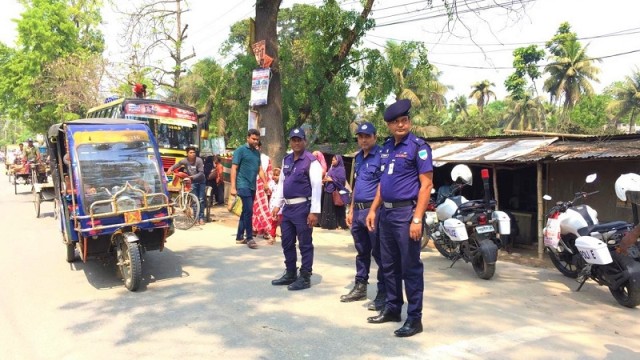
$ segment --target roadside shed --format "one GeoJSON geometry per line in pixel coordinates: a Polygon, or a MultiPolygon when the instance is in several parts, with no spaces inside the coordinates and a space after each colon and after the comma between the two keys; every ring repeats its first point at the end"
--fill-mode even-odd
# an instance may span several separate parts
{"type": "Polygon", "coordinates": [[[464,163],[471,167],[475,181],[471,189],[467,189],[464,195],[469,198],[481,198],[483,190],[479,172],[483,168],[490,169],[493,192],[500,209],[512,213],[517,220],[520,232],[515,242],[532,245],[537,242],[539,257],[543,255],[542,229],[546,220],[545,213],[556,201],[573,199],[575,193],[581,191],[600,191],[586,201],[589,205],[598,211],[600,222],[618,220],[633,221],[630,206],[617,200],[614,188],[615,179],[622,174],[632,172],[640,173],[640,135],[621,135],[604,137],[516,131],[517,135],[481,138],[433,138],[427,139],[433,150],[433,159],[436,166],[434,181],[436,187],[450,182],[450,170],[454,165],[464,163]],[[585,185],[586,175],[597,172],[598,178],[594,184],[585,185]],[[555,200],[547,203],[541,198],[546,193],[555,200]]]}

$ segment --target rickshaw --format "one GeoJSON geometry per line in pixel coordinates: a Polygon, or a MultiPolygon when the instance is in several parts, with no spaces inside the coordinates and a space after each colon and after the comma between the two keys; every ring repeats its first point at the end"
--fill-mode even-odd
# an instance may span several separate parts
{"type": "Polygon", "coordinates": [[[47,142],[62,239],[67,251],[66,261],[74,262],[77,249],[82,260],[115,258],[117,271],[129,291],[137,291],[142,279],[142,254],[146,251],[163,250],[165,241],[173,232],[172,209],[156,140],[146,123],[134,120],[116,119],[82,119],[54,125],[49,128],[47,142]]]}

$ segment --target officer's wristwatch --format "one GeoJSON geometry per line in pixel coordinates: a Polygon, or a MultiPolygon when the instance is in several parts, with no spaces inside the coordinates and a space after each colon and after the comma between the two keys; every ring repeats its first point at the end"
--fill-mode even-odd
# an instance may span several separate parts
{"type": "Polygon", "coordinates": [[[413,218],[412,221],[412,223],[416,224],[420,224],[420,219],[418,218],[413,218]]]}

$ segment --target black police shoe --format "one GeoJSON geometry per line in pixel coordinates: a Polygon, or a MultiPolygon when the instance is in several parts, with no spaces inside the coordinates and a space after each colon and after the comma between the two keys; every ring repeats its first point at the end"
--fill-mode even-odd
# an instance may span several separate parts
{"type": "Polygon", "coordinates": [[[381,311],[379,315],[367,318],[368,323],[378,324],[382,323],[391,322],[400,322],[401,320],[401,315],[398,313],[394,313],[390,311],[385,308],[383,311],[381,311]]]}
{"type": "Polygon", "coordinates": [[[347,294],[340,297],[340,302],[349,302],[365,300],[367,295],[367,283],[363,282],[357,281],[351,291],[347,294]]]}
{"type": "Polygon", "coordinates": [[[273,280],[272,281],[272,285],[276,286],[285,285],[289,285],[293,283],[296,279],[297,269],[290,271],[286,270],[280,278],[273,280]]]}
{"type": "Polygon", "coordinates": [[[310,279],[311,273],[304,270],[300,270],[299,276],[297,278],[294,282],[290,284],[287,288],[292,291],[301,290],[305,289],[310,288],[310,279]]]}
{"type": "Polygon", "coordinates": [[[414,335],[423,331],[423,327],[420,319],[407,319],[402,327],[395,331],[394,330],[394,334],[398,337],[409,337],[414,335]]]}
{"type": "Polygon", "coordinates": [[[373,311],[379,311],[383,310],[386,302],[386,292],[384,292],[378,291],[375,298],[372,302],[368,304],[368,310],[373,311]]]}

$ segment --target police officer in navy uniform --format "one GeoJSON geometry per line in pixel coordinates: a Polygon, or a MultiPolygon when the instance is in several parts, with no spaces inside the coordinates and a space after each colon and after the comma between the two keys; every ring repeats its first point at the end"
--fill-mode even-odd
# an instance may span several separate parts
{"type": "Polygon", "coordinates": [[[288,285],[288,290],[302,290],[310,287],[310,277],[312,273],[314,250],[312,239],[313,228],[317,223],[321,207],[322,181],[322,168],[315,156],[306,150],[306,136],[301,128],[292,129],[289,135],[289,142],[292,152],[284,157],[277,191],[273,200],[276,205],[271,214],[276,220],[281,207],[282,208],[281,239],[286,269],[281,277],[272,281],[272,285],[288,285]],[[297,277],[297,262],[296,237],[299,243],[301,259],[300,271],[297,277]]]}
{"type": "Polygon", "coordinates": [[[377,193],[366,220],[369,229],[375,229],[376,219],[376,212],[380,207],[379,222],[382,262],[387,293],[385,308],[376,316],[367,318],[369,323],[401,322],[401,310],[404,302],[402,292],[403,280],[408,304],[406,321],[403,326],[393,333],[399,337],[408,337],[424,331],[421,320],[424,288],[423,267],[420,257],[423,218],[432,188],[433,170],[430,146],[425,141],[415,136],[411,131],[411,121],[409,115],[411,104],[410,100],[402,99],[389,106],[384,113],[384,119],[387,123],[391,137],[385,140],[380,156],[382,173],[377,193]]]}
{"type": "Polygon", "coordinates": [[[378,267],[377,276],[377,294],[373,302],[368,305],[369,310],[379,311],[383,308],[386,297],[386,292],[380,254],[380,247],[377,230],[369,231],[366,224],[366,218],[376,194],[381,174],[380,154],[381,149],[376,143],[377,139],[375,126],[369,122],[364,122],[358,126],[356,133],[358,144],[361,150],[355,155],[355,167],[353,195],[349,213],[346,219],[347,223],[350,227],[357,253],[356,258],[356,272],[354,288],[347,294],[341,296],[340,301],[345,302],[364,300],[367,296],[367,287],[372,255],[378,267]]]}

